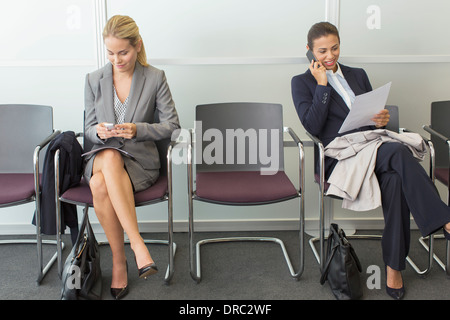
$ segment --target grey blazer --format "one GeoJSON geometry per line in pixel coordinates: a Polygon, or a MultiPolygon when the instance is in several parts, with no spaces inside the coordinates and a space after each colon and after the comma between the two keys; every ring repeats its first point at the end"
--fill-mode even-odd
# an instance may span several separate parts
{"type": "Polygon", "coordinates": [[[114,123],[113,73],[112,66],[109,62],[105,67],[86,75],[85,92],[85,137],[94,144],[92,150],[107,146],[117,147],[132,154],[143,168],[147,170],[160,169],[160,163],[157,148],[154,141],[171,137],[173,130],[180,128],[178,116],[164,72],[152,66],[144,67],[137,61],[133,76],[125,118],[125,123],[135,123],[137,128],[136,137],[132,139],[114,138],[103,140],[97,136],[96,127],[98,123],[107,122],[114,123]],[[155,124],[154,119],[156,109],[159,122],[155,124]]]}

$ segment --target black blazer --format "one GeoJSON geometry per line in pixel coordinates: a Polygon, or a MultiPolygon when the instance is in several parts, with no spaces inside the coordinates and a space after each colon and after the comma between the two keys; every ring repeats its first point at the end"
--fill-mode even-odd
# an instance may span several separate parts
{"type": "MultiPolygon", "coordinates": [[[[41,232],[48,235],[53,235],[57,233],[56,226],[55,181],[54,180],[55,175],[54,168],[54,156],[57,149],[60,149],[60,185],[61,193],[80,183],[83,171],[83,160],[81,156],[83,151],[81,146],[77,140],[73,131],[68,131],[60,134],[49,143],[44,160],[44,164],[41,183],[41,204],[40,208],[41,212],[41,232]]],[[[68,203],[61,203],[61,208],[62,216],[61,227],[63,234],[67,225],[71,230],[71,238],[73,244],[77,237],[78,231],[78,223],[76,206],[68,203]]],[[[36,224],[34,216],[32,224],[36,224]]]]}
{"type": "MultiPolygon", "coordinates": [[[[333,89],[331,85],[323,86],[317,85],[316,81],[309,69],[304,73],[292,78],[291,85],[293,101],[297,112],[303,126],[309,133],[319,138],[325,146],[331,142],[336,136],[342,136],[338,132],[349,111],[348,107],[337,91],[333,89]]],[[[359,68],[353,68],[340,64],[341,71],[356,96],[373,90],[365,70],[359,68]]],[[[334,167],[336,160],[329,158],[325,158],[325,167],[326,177],[328,177],[334,167]]],[[[374,126],[366,126],[353,131],[374,129],[374,126]]],[[[318,163],[316,163],[316,173],[318,168],[318,163]]]]}

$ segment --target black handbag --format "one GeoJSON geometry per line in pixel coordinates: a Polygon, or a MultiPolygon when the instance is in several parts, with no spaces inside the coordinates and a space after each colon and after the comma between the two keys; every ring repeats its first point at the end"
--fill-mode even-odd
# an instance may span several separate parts
{"type": "Polygon", "coordinates": [[[78,238],[65,262],[62,274],[62,283],[61,300],[97,300],[101,299],[102,287],[102,277],[100,265],[100,254],[98,245],[88,217],[87,211],[85,211],[82,223],[80,227],[78,238]]]}
{"type": "Polygon", "coordinates": [[[327,259],[319,282],[323,285],[327,280],[333,293],[337,300],[352,300],[361,298],[363,294],[363,289],[360,275],[362,268],[355,251],[346,237],[345,232],[339,228],[337,224],[331,224],[330,231],[327,242],[327,259]]]}

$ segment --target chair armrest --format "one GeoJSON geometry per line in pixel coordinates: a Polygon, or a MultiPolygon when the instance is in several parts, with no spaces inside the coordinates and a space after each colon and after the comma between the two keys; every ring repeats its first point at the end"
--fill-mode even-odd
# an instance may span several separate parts
{"type": "Polygon", "coordinates": [[[299,151],[299,186],[299,190],[302,194],[302,198],[304,198],[305,186],[305,158],[304,145],[303,143],[294,131],[289,127],[284,127],[283,130],[290,135],[294,142],[298,147],[299,151]]]}
{"type": "Polygon", "coordinates": [[[34,151],[33,158],[34,177],[35,179],[35,188],[36,194],[38,194],[39,188],[39,158],[40,151],[49,143],[61,133],[61,131],[59,130],[54,130],[53,133],[48,136],[42,141],[37,145],[34,151]]]}
{"type": "Polygon", "coordinates": [[[39,147],[42,149],[44,147],[52,140],[62,132],[59,130],[54,130],[54,132],[44,139],[38,146],[39,147]]]}
{"type": "Polygon", "coordinates": [[[284,132],[289,133],[289,134],[294,141],[296,145],[302,144],[303,146],[303,143],[296,134],[290,127],[284,127],[284,132]]]}
{"type": "Polygon", "coordinates": [[[179,147],[179,146],[182,147],[186,144],[185,142],[175,141],[171,141],[168,146],[167,155],[167,166],[168,170],[172,168],[173,161],[172,160],[173,149],[179,147]]]}
{"type": "Polygon", "coordinates": [[[173,150],[177,145],[181,145],[181,143],[177,141],[171,141],[169,144],[167,152],[167,168],[168,188],[169,200],[170,212],[172,209],[172,197],[173,187],[172,164],[173,164],[172,160],[172,156],[173,150]]]}
{"type": "MultiPolygon", "coordinates": [[[[54,166],[54,175],[55,193],[55,197],[57,205],[59,203],[60,189],[59,179],[60,175],[59,168],[60,170],[60,150],[59,148],[55,150],[54,158],[54,162],[53,160],[54,166]]],[[[80,138],[84,137],[84,133],[83,132],[74,133],[76,138],[80,138]]]]}
{"type": "Polygon", "coordinates": [[[321,194],[323,194],[324,190],[325,182],[325,168],[324,170],[325,164],[325,149],[323,144],[321,140],[317,137],[313,135],[308,132],[306,132],[313,142],[318,148],[319,154],[319,186],[321,190],[321,194]]]}
{"type": "MultiPolygon", "coordinates": [[[[430,171],[429,174],[430,178],[434,183],[435,177],[435,149],[433,143],[430,138],[428,138],[422,135],[420,135],[423,140],[427,145],[430,153],[430,157],[429,166],[430,166],[429,171],[430,171]]],[[[406,132],[410,133],[414,131],[412,131],[405,128],[400,128],[400,132],[406,132]]]]}
{"type": "MultiPolygon", "coordinates": [[[[448,166],[450,170],[450,138],[433,129],[428,125],[424,125],[423,128],[426,131],[431,134],[431,135],[436,137],[446,143],[448,147],[448,166]]],[[[434,164],[433,162],[433,168],[432,177],[433,183],[435,179],[434,168],[434,164]]]]}
{"type": "Polygon", "coordinates": [[[432,135],[438,138],[446,143],[449,149],[449,164],[450,162],[450,138],[433,129],[429,126],[424,124],[423,129],[428,132],[432,135]]]}
{"type": "Polygon", "coordinates": [[[188,130],[188,134],[186,135],[187,141],[185,142],[187,146],[187,160],[188,170],[193,170],[192,166],[193,164],[193,156],[192,154],[194,141],[193,136],[194,138],[195,130],[192,128],[188,130]]]}
{"type": "MultiPolygon", "coordinates": [[[[59,130],[54,130],[53,133],[48,136],[36,146],[33,156],[33,166],[34,182],[34,186],[36,198],[35,200],[36,202],[36,211],[37,219],[40,219],[40,182],[39,178],[40,174],[39,165],[40,161],[39,160],[40,151],[49,143],[61,133],[61,131],[59,130]]],[[[36,225],[40,225],[39,221],[36,225]]]]}
{"type": "Polygon", "coordinates": [[[320,160],[321,159],[325,160],[324,159],[324,149],[325,149],[323,144],[321,140],[317,137],[313,135],[308,132],[305,133],[311,138],[311,139],[314,144],[318,147],[319,151],[320,160]]]}
{"type": "MultiPolygon", "coordinates": [[[[433,144],[430,138],[428,138],[422,135],[420,135],[424,142],[427,144],[430,151],[430,153],[433,159],[435,152],[433,144]]],[[[415,132],[410,130],[406,128],[400,128],[399,132],[402,133],[404,132],[409,133],[415,133],[415,132]]],[[[434,167],[434,164],[433,165],[434,167]]]]}
{"type": "Polygon", "coordinates": [[[187,170],[188,184],[189,206],[189,210],[191,215],[192,207],[192,199],[194,195],[194,179],[192,157],[193,157],[192,153],[193,147],[193,137],[195,133],[193,128],[192,128],[187,131],[189,131],[187,144],[187,170]]]}
{"type": "Polygon", "coordinates": [[[432,135],[444,141],[445,142],[449,143],[450,138],[449,138],[445,136],[439,132],[433,129],[428,125],[424,125],[423,128],[426,131],[432,135]]]}
{"type": "MultiPolygon", "coordinates": [[[[405,132],[406,133],[417,133],[414,131],[412,131],[406,128],[400,128],[399,131],[401,133],[405,132]]],[[[428,143],[430,140],[430,139],[424,136],[419,134],[424,141],[428,143]]]]}

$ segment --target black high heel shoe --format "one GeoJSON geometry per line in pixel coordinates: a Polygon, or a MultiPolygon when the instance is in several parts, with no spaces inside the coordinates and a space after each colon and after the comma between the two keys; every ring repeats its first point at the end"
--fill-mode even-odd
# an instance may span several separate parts
{"type": "Polygon", "coordinates": [[[138,268],[138,276],[141,278],[147,279],[147,277],[154,274],[158,272],[158,269],[155,263],[152,263],[145,266],[141,268],[138,267],[136,257],[135,258],[136,265],[138,268]]]}
{"type": "MultiPolygon", "coordinates": [[[[127,295],[128,291],[128,283],[125,287],[121,288],[110,288],[110,292],[112,296],[115,300],[117,300],[121,299],[127,295]]],[[[126,261],[126,268],[128,274],[128,264],[126,261]]]]}
{"type": "MultiPolygon", "coordinates": [[[[402,284],[402,287],[397,289],[388,287],[387,282],[387,266],[385,266],[386,282],[386,291],[389,296],[396,300],[400,300],[404,297],[405,291],[404,284],[402,284]]],[[[403,283],[403,278],[402,281],[403,283]]]]}

